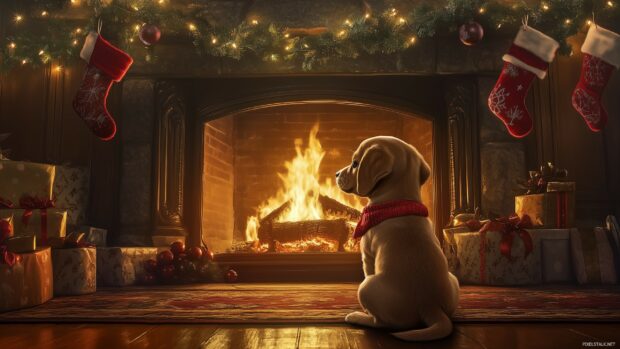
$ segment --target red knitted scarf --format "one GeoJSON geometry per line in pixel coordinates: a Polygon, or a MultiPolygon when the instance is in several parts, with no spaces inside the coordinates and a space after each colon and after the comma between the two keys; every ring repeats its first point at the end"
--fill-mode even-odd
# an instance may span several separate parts
{"type": "Polygon", "coordinates": [[[361,238],[368,230],[386,220],[391,218],[412,215],[426,217],[428,216],[428,210],[426,206],[418,201],[408,200],[396,200],[380,204],[369,205],[364,208],[362,212],[361,217],[357,225],[353,235],[354,238],[361,238]]]}

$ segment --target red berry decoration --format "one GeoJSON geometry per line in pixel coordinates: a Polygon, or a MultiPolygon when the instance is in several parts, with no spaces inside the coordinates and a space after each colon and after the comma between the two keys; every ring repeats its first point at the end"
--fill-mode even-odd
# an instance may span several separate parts
{"type": "Polygon", "coordinates": [[[172,281],[175,275],[176,268],[172,265],[166,265],[162,267],[161,268],[159,272],[159,273],[163,281],[168,282],[172,281]]]}
{"type": "Polygon", "coordinates": [[[210,261],[208,262],[214,261],[214,254],[211,250],[207,250],[204,254],[203,252],[203,260],[210,261]]]}
{"type": "Polygon", "coordinates": [[[149,259],[144,262],[144,269],[149,273],[156,273],[157,269],[157,265],[158,265],[157,261],[153,259],[149,259]]]}
{"type": "Polygon", "coordinates": [[[160,267],[169,265],[173,262],[174,258],[174,256],[172,252],[168,250],[167,250],[160,252],[157,256],[157,263],[160,267]]]}
{"type": "Polygon", "coordinates": [[[188,253],[188,258],[193,261],[197,261],[201,259],[203,255],[203,251],[200,247],[196,246],[189,249],[187,255],[188,253]]]}
{"type": "Polygon", "coordinates": [[[185,244],[181,241],[174,241],[170,246],[170,250],[175,256],[185,252],[185,244]]]}
{"type": "Polygon", "coordinates": [[[468,46],[473,45],[481,41],[484,35],[484,28],[478,23],[473,21],[464,24],[460,26],[459,31],[459,37],[462,43],[468,46]]]}
{"type": "Polygon", "coordinates": [[[145,24],[140,28],[139,37],[143,44],[149,46],[155,44],[160,40],[161,36],[161,31],[156,25],[152,24],[145,24]]]}
{"type": "Polygon", "coordinates": [[[238,275],[236,271],[232,269],[229,269],[226,274],[226,278],[227,282],[232,283],[236,282],[238,278],[238,275]]]}

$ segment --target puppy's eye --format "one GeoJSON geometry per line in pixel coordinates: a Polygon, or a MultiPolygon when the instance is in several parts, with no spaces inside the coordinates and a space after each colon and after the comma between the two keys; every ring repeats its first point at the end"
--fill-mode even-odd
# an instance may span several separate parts
{"type": "Polygon", "coordinates": [[[357,168],[359,166],[359,162],[354,160],[352,163],[351,167],[353,168],[357,168]]]}

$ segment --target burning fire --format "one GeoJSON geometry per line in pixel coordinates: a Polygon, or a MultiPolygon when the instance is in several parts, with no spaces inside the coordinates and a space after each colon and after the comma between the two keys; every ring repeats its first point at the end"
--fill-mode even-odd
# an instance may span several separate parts
{"type": "Polygon", "coordinates": [[[312,128],[309,135],[307,147],[302,149],[303,139],[295,139],[296,156],[291,160],[284,163],[287,170],[286,174],[278,174],[281,180],[282,185],[279,191],[260,205],[255,216],[248,217],[246,227],[246,241],[258,241],[258,230],[260,226],[260,219],[281,206],[285,202],[290,202],[288,208],[282,212],[276,220],[278,222],[295,222],[309,220],[329,219],[338,217],[331,217],[324,212],[319,201],[319,195],[327,196],[348,206],[361,210],[363,206],[359,198],[341,191],[331,178],[327,178],[321,184],[319,172],[321,162],[326,154],[316,136],[319,130],[318,122],[312,128]]]}

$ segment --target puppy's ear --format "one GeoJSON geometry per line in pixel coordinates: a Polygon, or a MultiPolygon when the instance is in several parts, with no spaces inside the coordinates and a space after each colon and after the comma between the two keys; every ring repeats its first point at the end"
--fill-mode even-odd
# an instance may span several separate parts
{"type": "Polygon", "coordinates": [[[431,172],[430,167],[424,159],[420,157],[420,186],[424,184],[428,179],[430,175],[431,172]]]}
{"type": "Polygon", "coordinates": [[[392,171],[394,160],[394,156],[382,146],[375,144],[368,148],[364,153],[361,159],[357,176],[357,193],[361,196],[367,196],[381,179],[389,175],[392,171]]]}

